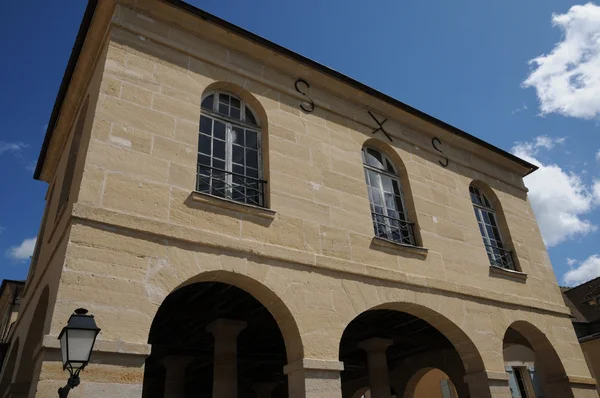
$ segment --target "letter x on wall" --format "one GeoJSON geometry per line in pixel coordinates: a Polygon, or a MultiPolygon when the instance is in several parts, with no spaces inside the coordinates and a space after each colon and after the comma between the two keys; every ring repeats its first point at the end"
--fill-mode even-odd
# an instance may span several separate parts
{"type": "Polygon", "coordinates": [[[387,118],[380,122],[373,114],[369,109],[368,112],[369,114],[378,125],[378,127],[371,133],[373,134],[378,133],[376,132],[381,131],[390,141],[391,142],[393,141],[391,137],[388,133],[384,128],[383,125],[387,120],[387,118]]]}

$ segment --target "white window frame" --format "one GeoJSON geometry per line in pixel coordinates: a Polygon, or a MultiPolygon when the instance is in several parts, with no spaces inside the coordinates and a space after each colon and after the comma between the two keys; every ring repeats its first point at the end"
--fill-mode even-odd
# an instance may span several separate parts
{"type": "MultiPolygon", "coordinates": [[[[257,163],[258,175],[257,180],[260,181],[264,178],[262,152],[262,130],[260,120],[251,106],[238,96],[226,91],[209,91],[202,96],[200,105],[201,109],[201,115],[225,124],[225,184],[229,187],[225,189],[227,199],[232,199],[233,175],[233,164],[232,159],[234,126],[257,131],[257,152],[258,158],[257,163]],[[219,96],[224,95],[235,98],[240,101],[240,120],[222,114],[218,112],[219,96]],[[214,94],[213,103],[213,109],[211,110],[202,107],[203,100],[214,94]],[[257,123],[258,124],[254,124],[246,122],[246,110],[249,110],[257,123]]],[[[259,182],[259,197],[261,201],[260,206],[266,206],[265,199],[265,186],[259,182]]],[[[211,160],[212,158],[214,139],[211,139],[211,160]]],[[[214,135],[214,121],[212,134],[214,135]]],[[[254,178],[247,176],[243,176],[249,178],[254,178]]]]}
{"type": "MultiPolygon", "coordinates": [[[[396,165],[381,151],[373,147],[365,146],[361,151],[364,169],[370,170],[374,172],[378,175],[377,184],[383,199],[383,207],[385,214],[382,215],[390,218],[385,218],[386,227],[391,230],[390,219],[391,218],[396,219],[408,224],[412,224],[408,216],[404,195],[404,189],[400,178],[397,173],[396,165]],[[395,208],[396,213],[404,215],[404,219],[391,217],[385,204],[384,188],[382,181],[382,176],[387,177],[398,184],[399,194],[402,209],[395,208]],[[377,152],[381,156],[384,163],[384,167],[389,163],[395,172],[392,173],[384,169],[379,169],[368,164],[366,160],[368,155],[366,150],[371,150],[377,152]]],[[[374,206],[374,200],[371,194],[369,183],[365,178],[370,204],[374,206]]],[[[412,240],[412,245],[416,245],[416,238],[414,228],[410,232],[412,240]]],[[[407,244],[401,240],[397,243],[407,244]]],[[[374,225],[376,223],[374,219],[373,221],[374,225]]]]}

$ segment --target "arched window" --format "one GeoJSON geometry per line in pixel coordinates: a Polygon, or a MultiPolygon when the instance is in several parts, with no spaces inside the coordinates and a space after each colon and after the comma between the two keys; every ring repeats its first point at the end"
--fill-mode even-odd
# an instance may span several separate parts
{"type": "Polygon", "coordinates": [[[471,199],[485,248],[491,265],[494,266],[512,270],[516,270],[515,264],[512,256],[512,252],[506,249],[501,236],[499,228],[497,215],[490,201],[479,188],[472,185],[469,188],[471,199]]]}
{"type": "Polygon", "coordinates": [[[264,206],[264,185],[266,181],[262,180],[261,133],[259,121],[253,110],[241,99],[231,94],[223,92],[210,92],[204,96],[201,103],[202,113],[200,121],[200,129],[198,149],[197,184],[197,191],[224,198],[253,205],[264,206]]]}
{"type": "Polygon", "coordinates": [[[365,177],[367,185],[374,228],[375,236],[381,238],[404,244],[415,245],[414,230],[414,224],[408,221],[400,179],[392,162],[382,153],[372,148],[365,147],[362,152],[365,177]]]}

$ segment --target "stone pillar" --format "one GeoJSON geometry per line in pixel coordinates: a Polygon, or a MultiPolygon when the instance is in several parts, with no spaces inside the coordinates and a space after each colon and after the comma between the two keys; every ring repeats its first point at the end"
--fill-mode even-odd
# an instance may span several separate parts
{"type": "Polygon", "coordinates": [[[288,394],[289,398],[342,398],[340,373],[343,369],[343,363],[338,361],[310,359],[302,359],[289,364],[284,367],[284,372],[288,377],[288,394]]]}
{"type": "Polygon", "coordinates": [[[185,373],[187,366],[191,363],[193,358],[179,355],[168,355],[161,360],[166,370],[164,395],[165,397],[180,398],[185,398],[185,373]]]}
{"type": "Polygon", "coordinates": [[[375,338],[370,338],[359,343],[359,347],[367,352],[368,364],[368,370],[370,390],[372,398],[391,398],[391,391],[388,372],[386,351],[387,347],[393,344],[393,341],[389,339],[375,338]]]}
{"type": "Polygon", "coordinates": [[[214,335],[214,364],[213,387],[213,397],[226,398],[237,398],[238,394],[237,365],[237,338],[239,334],[247,325],[244,321],[224,319],[218,319],[207,325],[206,330],[214,335]]]}
{"type": "Polygon", "coordinates": [[[465,383],[467,383],[471,397],[492,398],[511,398],[511,395],[508,381],[510,376],[505,372],[499,372],[485,371],[483,372],[469,374],[464,376],[465,383]]]}
{"type": "Polygon", "coordinates": [[[271,396],[272,392],[276,385],[276,383],[270,382],[259,382],[261,383],[257,383],[252,386],[254,390],[256,393],[257,398],[271,398],[271,396]]]}
{"type": "Polygon", "coordinates": [[[5,397],[8,398],[26,398],[29,396],[29,392],[31,388],[31,382],[20,382],[18,383],[11,383],[8,388],[5,397]]]}

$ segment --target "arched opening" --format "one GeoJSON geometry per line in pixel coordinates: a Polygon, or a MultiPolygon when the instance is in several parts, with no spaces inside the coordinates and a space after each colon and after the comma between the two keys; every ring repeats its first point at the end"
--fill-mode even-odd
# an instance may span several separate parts
{"type": "Polygon", "coordinates": [[[29,329],[27,333],[22,352],[19,360],[18,367],[15,379],[15,383],[19,383],[22,390],[29,390],[36,387],[37,379],[33,380],[33,371],[38,360],[37,355],[42,342],[46,320],[49,301],[49,289],[47,285],[40,295],[32,317],[29,329]]]}
{"type": "Polygon", "coordinates": [[[503,338],[503,353],[505,368],[510,378],[509,382],[512,398],[532,398],[541,397],[550,398],[559,397],[563,398],[574,397],[566,377],[566,373],[558,355],[545,335],[533,325],[524,321],[517,321],[508,328],[503,338]]]}
{"type": "Polygon", "coordinates": [[[408,381],[403,397],[406,398],[458,398],[458,393],[453,383],[448,375],[440,369],[427,367],[417,371],[408,381]]]}
{"type": "Polygon", "coordinates": [[[246,90],[231,83],[217,82],[208,86],[202,96],[200,126],[198,145],[198,158],[196,190],[210,195],[257,206],[269,207],[268,181],[269,175],[268,142],[266,113],[258,100],[246,90]]]}
{"type": "Polygon", "coordinates": [[[299,334],[289,313],[275,295],[263,286],[248,278],[223,272],[204,274],[185,283],[165,298],[153,320],[148,340],[152,347],[151,354],[146,361],[143,390],[143,398],[162,397],[191,397],[195,398],[225,396],[256,398],[266,397],[283,398],[288,396],[288,382],[282,368],[289,362],[301,358],[302,354],[299,334]],[[247,291],[257,292],[257,298],[247,291]],[[235,280],[238,286],[228,283],[235,280]],[[244,284],[242,278],[248,279],[244,284]],[[269,307],[265,307],[259,299],[269,307]]]}
{"type": "Polygon", "coordinates": [[[418,246],[422,244],[413,197],[407,172],[403,162],[399,155],[388,145],[376,139],[369,139],[363,145],[363,162],[374,227],[375,236],[400,243],[418,246]]]}
{"type": "Polygon", "coordinates": [[[3,397],[11,382],[13,377],[14,371],[16,365],[19,348],[19,339],[16,339],[13,344],[2,371],[0,382],[0,397],[3,397]]]}
{"type": "Polygon", "coordinates": [[[522,271],[517,257],[514,253],[514,248],[511,236],[501,203],[492,189],[486,184],[480,181],[473,181],[469,187],[469,191],[475,214],[482,238],[485,249],[491,266],[517,271],[522,271]]]}
{"type": "Polygon", "coordinates": [[[344,369],[341,373],[343,397],[351,397],[358,387],[367,385],[372,395],[379,398],[404,397],[411,377],[422,368],[438,368],[443,370],[456,388],[460,397],[470,397],[469,389],[464,380],[464,375],[481,372],[484,368],[483,362],[475,346],[460,328],[441,315],[425,307],[413,304],[396,303],[378,307],[364,312],[355,318],[345,329],[340,344],[340,360],[344,362],[344,369]]]}

